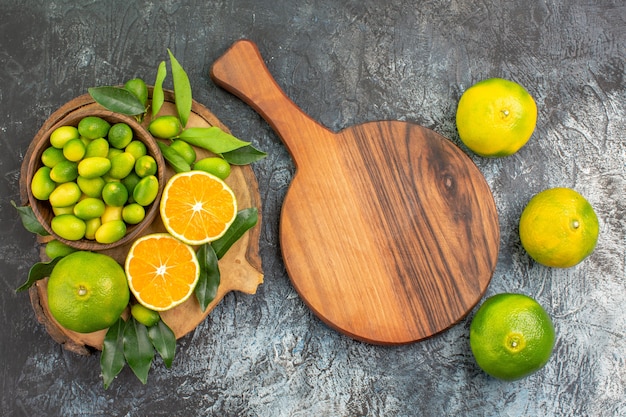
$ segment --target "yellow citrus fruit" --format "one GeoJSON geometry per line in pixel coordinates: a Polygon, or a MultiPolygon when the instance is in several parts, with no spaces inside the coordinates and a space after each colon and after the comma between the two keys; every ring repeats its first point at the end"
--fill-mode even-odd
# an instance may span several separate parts
{"type": "Polygon", "coordinates": [[[599,225],[597,216],[591,205],[584,197],[574,190],[567,188],[551,188],[536,194],[528,203],[524,209],[520,218],[519,227],[520,240],[524,248],[533,259],[546,266],[566,268],[576,265],[592,253],[596,245],[599,233],[599,225]]]}
{"type": "Polygon", "coordinates": [[[139,303],[151,310],[158,311],[164,311],[172,308],[184,302],[190,297],[194,290],[200,274],[200,266],[193,248],[170,235],[166,233],[156,233],[143,236],[134,242],[126,258],[125,269],[130,289],[139,303]]]}
{"type": "Polygon", "coordinates": [[[545,366],[551,356],[555,341],[555,331],[549,315],[537,301],[532,298],[522,294],[501,293],[488,298],[477,311],[470,325],[470,346],[477,363],[485,372],[499,379],[508,380],[520,379],[533,373],[545,366]]]}
{"type": "Polygon", "coordinates": [[[460,138],[468,148],[479,155],[489,157],[499,157],[511,155],[516,152],[528,142],[535,128],[537,117],[537,106],[532,96],[520,85],[512,81],[499,78],[492,78],[478,82],[464,92],[459,101],[456,114],[456,123],[460,138]]]}
{"type": "Polygon", "coordinates": [[[49,278],[47,287],[49,308],[52,315],[64,328],[82,333],[88,333],[107,328],[116,322],[128,304],[130,295],[126,278],[123,268],[112,258],[104,254],[82,251],[78,251],[69,254],[62,258],[55,266],[49,278]]]}
{"type": "Polygon", "coordinates": [[[237,212],[237,203],[234,193],[223,180],[211,174],[201,171],[189,171],[176,174],[165,185],[160,205],[160,211],[163,222],[167,230],[174,236],[182,241],[191,245],[200,245],[217,239],[223,235],[235,219],[237,212]]]}

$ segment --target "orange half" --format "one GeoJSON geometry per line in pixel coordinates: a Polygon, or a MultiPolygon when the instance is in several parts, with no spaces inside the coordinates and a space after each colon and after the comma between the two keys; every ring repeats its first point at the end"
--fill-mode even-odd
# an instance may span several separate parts
{"type": "Polygon", "coordinates": [[[191,245],[199,245],[213,241],[223,236],[235,219],[237,212],[237,203],[234,193],[224,181],[214,175],[201,171],[190,171],[176,174],[165,185],[160,206],[160,213],[165,227],[169,233],[184,242],[191,245]]]}
{"type": "Polygon", "coordinates": [[[168,310],[186,301],[192,294],[198,281],[200,272],[200,266],[193,248],[185,243],[166,233],[156,233],[144,236],[136,240],[131,247],[125,262],[125,269],[130,289],[139,303],[150,309],[157,311],[163,311],[168,310]]]}

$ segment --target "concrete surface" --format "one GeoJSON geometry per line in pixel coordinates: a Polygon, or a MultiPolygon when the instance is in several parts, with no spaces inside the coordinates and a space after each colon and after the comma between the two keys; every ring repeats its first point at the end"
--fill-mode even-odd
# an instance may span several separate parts
{"type": "Polygon", "coordinates": [[[626,416],[626,312],[626,219],[626,86],[625,82],[626,6],[622,0],[531,0],[527,1],[483,0],[345,0],[266,1],[262,0],[156,1],[34,1],[0,0],[0,215],[1,327],[1,416],[626,416]],[[397,119],[421,123],[460,144],[453,120],[460,93],[475,82],[495,75],[522,83],[536,99],[539,110],[538,128],[527,146],[514,156],[495,160],[472,156],[492,188],[501,222],[501,248],[498,265],[487,295],[509,291],[535,296],[552,316],[558,336],[553,356],[544,370],[517,382],[499,382],[478,370],[468,346],[468,330],[472,314],[448,331],[423,342],[393,348],[360,344],[329,329],[308,311],[291,286],[281,261],[277,232],[280,205],[295,169],[286,151],[268,125],[249,107],[212,84],[207,75],[211,63],[235,41],[244,37],[256,41],[275,78],[289,96],[312,117],[334,130],[370,120],[397,119]],[[14,293],[39,255],[34,237],[22,228],[10,201],[19,199],[18,172],[29,142],[51,111],[92,86],[116,84],[136,75],[153,81],[157,63],[165,57],[170,47],[189,74],[195,98],[212,110],[234,133],[270,153],[267,159],[255,165],[263,201],[262,255],[266,280],[256,295],[230,294],[194,333],[180,341],[172,370],[156,362],[144,387],[126,367],[107,392],[99,376],[99,355],[84,357],[62,350],[35,320],[26,293],[14,293]],[[596,251],[578,267],[562,270],[546,268],[531,261],[518,241],[517,221],[526,202],[535,193],[552,186],[574,187],[592,203],[601,221],[601,235],[596,251]]]}

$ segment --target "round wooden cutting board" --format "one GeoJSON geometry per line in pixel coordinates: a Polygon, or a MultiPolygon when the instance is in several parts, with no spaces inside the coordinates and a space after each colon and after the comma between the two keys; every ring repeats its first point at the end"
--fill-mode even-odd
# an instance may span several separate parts
{"type": "MultiPolygon", "coordinates": [[[[239,208],[256,207],[259,211],[259,220],[256,226],[247,232],[240,240],[236,242],[219,262],[221,278],[216,297],[203,313],[200,308],[195,296],[190,297],[186,302],[168,311],[161,313],[162,318],[179,338],[195,329],[230,291],[239,291],[253,295],[263,281],[263,277],[258,245],[259,241],[261,217],[261,205],[256,178],[250,166],[232,166],[231,175],[225,180],[235,193],[239,208]]],[[[47,302],[47,278],[37,282],[29,291],[32,306],[39,321],[44,324],[47,331],[53,339],[69,350],[81,354],[88,354],[95,349],[101,349],[106,330],[87,334],[77,333],[64,328],[51,316],[47,302]]],[[[99,106],[87,93],[69,102],[52,114],[42,127],[42,130],[54,125],[60,118],[78,108],[86,109],[99,106]]],[[[199,127],[218,126],[228,132],[227,128],[205,107],[194,101],[188,127],[199,127]]],[[[122,265],[131,246],[132,242],[126,245],[113,248],[102,252],[113,257],[122,265]]],[[[159,115],[176,114],[172,91],[166,91],[165,102],[159,115]]],[[[27,188],[23,181],[26,177],[25,168],[27,164],[23,163],[20,178],[20,187],[22,204],[28,204],[27,188]]],[[[150,226],[141,235],[166,231],[158,215],[150,226]]],[[[210,155],[207,151],[195,148],[199,158],[210,155]]],[[[48,261],[42,244],[40,251],[42,261],[48,261]]],[[[167,166],[166,179],[174,174],[173,170],[167,166]]],[[[51,238],[38,237],[39,242],[43,244],[51,238]]],[[[23,161],[27,161],[32,151],[30,147],[23,161]]],[[[143,123],[146,127],[150,121],[147,116],[143,123]]]]}
{"type": "Polygon", "coordinates": [[[331,327],[358,340],[379,344],[402,344],[424,339],[448,328],[465,316],[484,294],[495,269],[499,247],[499,226],[495,204],[489,187],[481,173],[468,156],[448,139],[416,124],[396,121],[370,122],[335,133],[315,122],[286,96],[268,71],[256,46],[251,41],[243,40],[234,44],[212,67],[212,78],[217,84],[241,98],[263,116],[285,143],[296,165],[296,172],[281,210],[280,236],[281,250],[290,279],[301,297],[317,316],[331,327]]]}

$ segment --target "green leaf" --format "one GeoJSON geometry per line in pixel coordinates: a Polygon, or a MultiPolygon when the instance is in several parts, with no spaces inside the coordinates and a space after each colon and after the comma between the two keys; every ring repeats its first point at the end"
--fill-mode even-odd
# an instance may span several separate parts
{"type": "Polygon", "coordinates": [[[131,92],[123,88],[111,86],[105,86],[101,87],[93,87],[88,89],[89,93],[94,100],[108,110],[125,115],[134,116],[145,113],[146,109],[139,99],[131,92]]]}
{"type": "Polygon", "coordinates": [[[163,83],[167,75],[167,70],[165,61],[161,61],[158,67],[157,72],[156,78],[152,94],[152,117],[155,118],[159,112],[164,102],[164,96],[163,83]]]}
{"type": "Polygon", "coordinates": [[[35,264],[30,268],[27,281],[15,290],[19,292],[29,289],[33,284],[39,280],[49,276],[57,263],[62,257],[60,256],[48,262],[39,262],[35,264]]]}
{"type": "Polygon", "coordinates": [[[49,234],[46,230],[41,224],[36,217],[31,207],[29,206],[19,206],[11,199],[11,203],[18,212],[20,216],[22,223],[25,229],[32,233],[35,233],[42,236],[48,236],[49,234]]]}
{"type": "Polygon", "coordinates": [[[123,339],[126,322],[120,317],[108,330],[104,338],[103,347],[100,359],[101,370],[105,389],[109,389],[108,388],[114,379],[121,371],[125,365],[124,350],[124,339],[123,339]]]}
{"type": "Polygon", "coordinates": [[[179,152],[164,143],[157,141],[159,147],[164,158],[173,169],[177,173],[190,171],[191,167],[179,152]]]}
{"type": "Polygon", "coordinates": [[[178,138],[190,144],[207,150],[217,154],[221,154],[235,150],[249,145],[249,142],[243,141],[230,134],[225,132],[220,128],[216,126],[209,127],[194,127],[185,129],[178,138]]]}
{"type": "Polygon", "coordinates": [[[124,355],[129,366],[140,381],[146,385],[148,375],[155,352],[152,343],[149,338],[146,326],[137,322],[132,316],[128,321],[124,330],[123,343],[123,347],[124,355]]]}
{"type": "Polygon", "coordinates": [[[250,145],[228,152],[222,153],[222,157],[232,165],[247,165],[262,159],[266,157],[268,154],[257,149],[250,145]]]}
{"type": "Polygon", "coordinates": [[[195,289],[195,295],[199,302],[201,310],[205,312],[208,306],[215,298],[220,281],[220,273],[218,263],[218,258],[213,248],[210,244],[204,244],[198,249],[197,256],[200,266],[200,276],[195,289]]]}
{"type": "Polygon", "coordinates": [[[258,221],[258,211],[256,207],[251,207],[239,211],[234,221],[224,235],[219,239],[212,242],[211,245],[213,248],[218,259],[221,259],[235,242],[242,237],[245,232],[255,226],[258,221]]]}
{"type": "Polygon", "coordinates": [[[161,319],[157,324],[148,328],[148,335],[154,347],[162,358],[166,367],[170,368],[174,359],[176,347],[176,339],[174,333],[161,319]]]}
{"type": "Polygon", "coordinates": [[[192,93],[189,79],[183,68],[176,59],[170,50],[168,48],[168,52],[170,59],[172,73],[176,107],[178,115],[183,127],[185,127],[191,113],[192,101],[192,93]]]}

